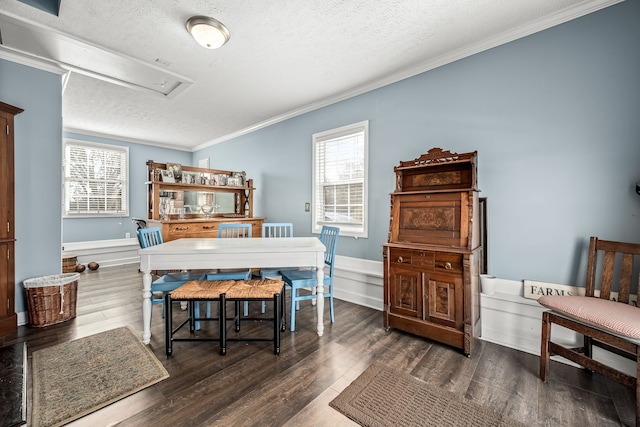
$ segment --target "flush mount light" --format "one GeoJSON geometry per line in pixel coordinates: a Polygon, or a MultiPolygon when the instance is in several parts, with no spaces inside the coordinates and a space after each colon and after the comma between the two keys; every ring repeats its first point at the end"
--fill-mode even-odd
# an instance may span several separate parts
{"type": "Polygon", "coordinates": [[[213,18],[204,16],[195,16],[188,19],[186,23],[186,27],[188,31],[199,44],[208,49],[215,49],[224,45],[230,39],[230,34],[227,28],[220,22],[213,18]]]}

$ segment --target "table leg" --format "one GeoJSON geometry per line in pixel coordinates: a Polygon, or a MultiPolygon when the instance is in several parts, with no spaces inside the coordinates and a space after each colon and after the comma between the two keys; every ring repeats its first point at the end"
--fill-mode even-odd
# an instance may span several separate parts
{"type": "Polygon", "coordinates": [[[142,281],[143,279],[143,304],[142,308],[143,316],[143,331],[142,340],[144,344],[149,344],[151,336],[151,313],[152,307],[151,296],[152,298],[151,289],[152,277],[150,271],[144,271],[142,281]]]}
{"type": "Polygon", "coordinates": [[[316,297],[317,305],[316,303],[318,324],[317,325],[317,332],[318,336],[323,336],[324,326],[323,318],[324,310],[324,285],[323,287],[324,279],[324,272],[322,268],[318,268],[316,276],[317,276],[317,282],[316,297]]]}
{"type": "Polygon", "coordinates": [[[169,356],[172,354],[172,331],[173,327],[172,322],[172,308],[171,297],[169,293],[167,293],[164,298],[165,318],[165,345],[166,355],[169,356]]]}

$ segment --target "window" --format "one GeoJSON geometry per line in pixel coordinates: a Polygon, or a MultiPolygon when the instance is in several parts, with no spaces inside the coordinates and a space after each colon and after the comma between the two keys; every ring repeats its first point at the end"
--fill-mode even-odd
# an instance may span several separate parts
{"type": "Polygon", "coordinates": [[[64,215],[77,217],[84,216],[128,216],[128,147],[123,147],[68,140],[65,142],[64,157],[64,215]]]}
{"type": "Polygon", "coordinates": [[[340,228],[340,235],[359,237],[367,237],[367,174],[368,152],[368,120],[358,123],[319,133],[313,135],[313,233],[319,233],[323,225],[336,226],[340,228]]]}

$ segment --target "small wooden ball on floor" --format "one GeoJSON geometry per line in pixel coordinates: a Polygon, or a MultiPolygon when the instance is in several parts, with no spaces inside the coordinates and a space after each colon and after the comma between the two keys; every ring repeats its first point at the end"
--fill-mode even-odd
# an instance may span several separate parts
{"type": "Polygon", "coordinates": [[[99,268],[99,264],[95,262],[92,262],[88,263],[88,268],[93,271],[97,270],[99,268]]]}
{"type": "Polygon", "coordinates": [[[85,265],[81,264],[77,264],[75,268],[76,272],[80,273],[85,271],[86,268],[85,265]]]}

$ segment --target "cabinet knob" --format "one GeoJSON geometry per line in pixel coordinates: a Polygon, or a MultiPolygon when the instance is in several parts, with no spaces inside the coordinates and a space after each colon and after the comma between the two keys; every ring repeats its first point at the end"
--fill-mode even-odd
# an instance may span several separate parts
{"type": "Polygon", "coordinates": [[[206,230],[210,229],[214,229],[216,227],[214,226],[203,226],[203,229],[208,229],[206,230]]]}
{"type": "Polygon", "coordinates": [[[176,227],[176,230],[181,231],[185,231],[189,229],[186,227],[176,227]]]}
{"type": "Polygon", "coordinates": [[[397,258],[397,262],[401,263],[403,262],[403,258],[404,257],[400,256],[397,258]]]}
{"type": "Polygon", "coordinates": [[[451,262],[446,262],[444,265],[445,269],[450,270],[452,269],[452,265],[451,262]]]}

